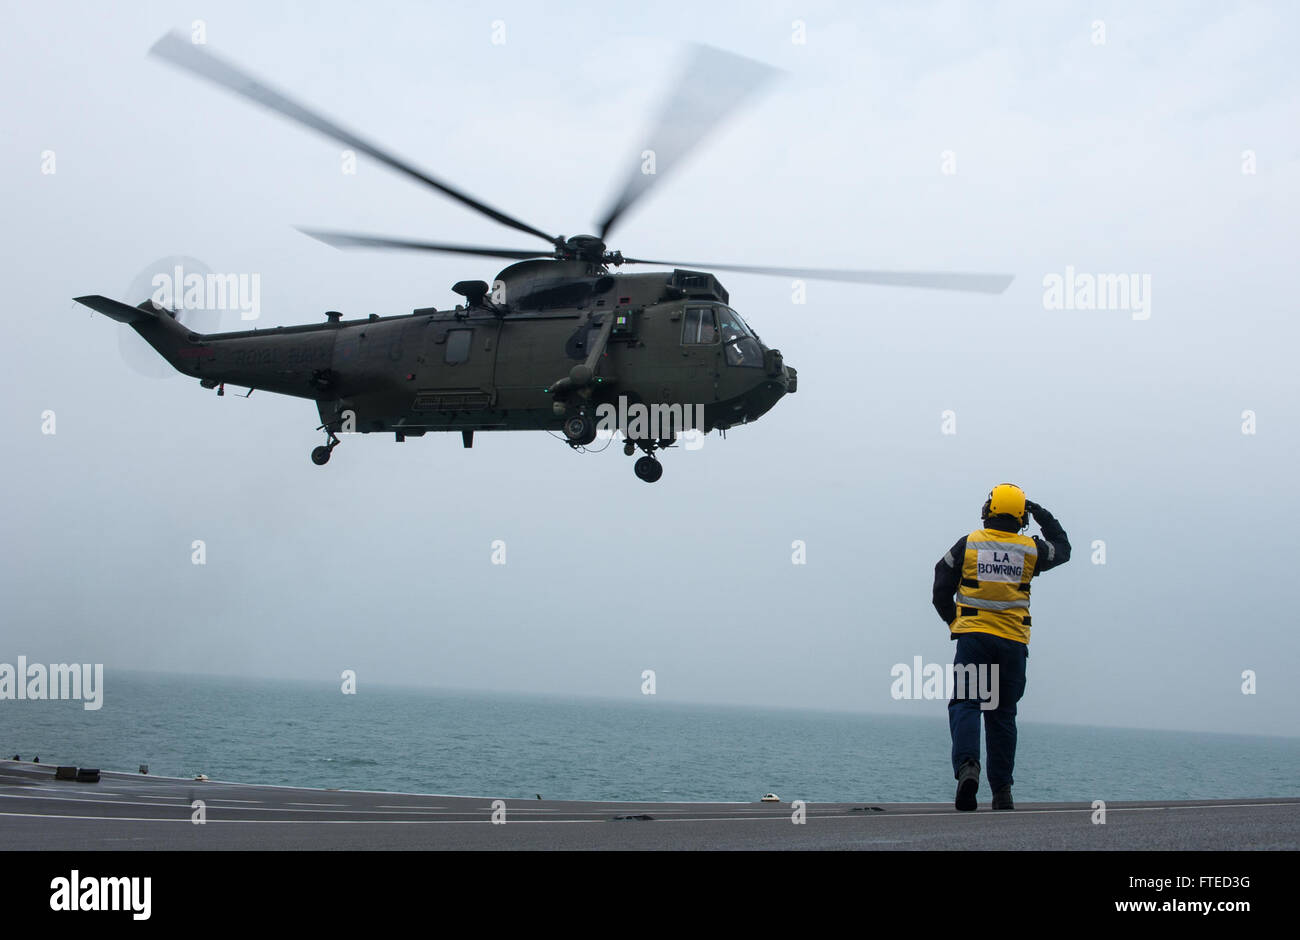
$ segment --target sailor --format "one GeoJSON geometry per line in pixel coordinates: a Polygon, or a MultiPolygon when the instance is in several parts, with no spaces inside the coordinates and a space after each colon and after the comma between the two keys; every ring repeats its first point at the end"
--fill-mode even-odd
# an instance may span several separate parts
{"type": "Polygon", "coordinates": [[[1014,810],[1011,791],[1017,738],[1016,725],[1017,704],[1024,692],[1031,621],[1029,610],[1031,578],[1069,560],[1071,548],[1065,531],[1049,511],[1026,499],[1023,489],[1011,483],[995,486],[981,509],[982,527],[959,539],[935,566],[933,605],[957,643],[954,659],[954,687],[949,709],[953,772],[957,782],[955,808],[964,811],[976,810],[980,770],[980,717],[982,712],[993,810],[1014,810]],[[1031,517],[1040,526],[1042,538],[1021,534],[1031,517]]]}

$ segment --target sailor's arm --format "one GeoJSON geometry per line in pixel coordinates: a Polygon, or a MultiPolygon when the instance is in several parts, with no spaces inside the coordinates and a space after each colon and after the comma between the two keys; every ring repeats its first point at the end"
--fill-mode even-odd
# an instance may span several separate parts
{"type": "Polygon", "coordinates": [[[1033,537],[1039,552],[1035,568],[1035,574],[1058,566],[1068,561],[1071,555],[1071,548],[1067,534],[1057,519],[1042,506],[1031,501],[1027,501],[1025,506],[1041,529],[1042,537],[1033,537]]]}
{"type": "Polygon", "coordinates": [[[965,552],[966,537],[963,536],[935,566],[935,571],[932,598],[932,604],[945,624],[951,624],[956,617],[957,611],[954,596],[959,586],[963,560],[965,552]]]}

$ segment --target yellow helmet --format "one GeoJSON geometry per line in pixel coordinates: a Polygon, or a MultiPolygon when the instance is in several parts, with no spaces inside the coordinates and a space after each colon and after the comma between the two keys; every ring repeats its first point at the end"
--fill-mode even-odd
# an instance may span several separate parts
{"type": "Polygon", "coordinates": [[[1022,527],[1027,523],[1026,514],[1026,497],[1022,489],[1016,485],[1007,483],[996,485],[990,492],[988,501],[984,505],[982,514],[984,518],[995,515],[1009,515],[1014,517],[1021,523],[1022,527]]]}

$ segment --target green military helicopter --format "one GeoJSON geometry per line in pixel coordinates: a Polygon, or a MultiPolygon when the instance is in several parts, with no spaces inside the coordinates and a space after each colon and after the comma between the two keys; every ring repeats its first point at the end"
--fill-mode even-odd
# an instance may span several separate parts
{"type": "Polygon", "coordinates": [[[465,301],[451,309],[417,308],[411,314],[344,320],[339,312],[326,312],[324,323],[204,334],[187,329],[175,310],[148,300],[135,307],[96,294],[75,300],[131,327],[177,370],[224,395],[225,384],[313,399],[327,440],[311,452],[314,464],[325,465],[343,432],[392,432],[398,442],[433,431],[460,431],[466,448],[477,430],[543,430],[560,433],[574,449],[593,443],[602,426],[622,435],[626,455],[644,452],[634,465],[637,478],[654,483],[663,473],[655,453],[691,433],[703,434],[756,420],[797,387],[796,372],[730,308],[728,293],[708,269],[812,279],[999,293],[1012,281],[1006,275],[838,270],[685,263],[627,257],[608,249],[605,240],[626,211],[747,98],[770,80],[776,69],[702,45],[694,47],[635,165],[599,223],[599,235],[553,236],[469,196],[369,143],[174,32],[155,43],[151,53],[391,167],[504,225],[541,239],[546,246],[535,250],[451,244],[311,230],[302,231],[332,246],[444,252],[512,260],[491,283],[468,279],[451,287],[465,301]],[[628,263],[674,268],[668,273],[615,274],[628,263]],[[644,158],[653,151],[653,173],[644,158]]]}

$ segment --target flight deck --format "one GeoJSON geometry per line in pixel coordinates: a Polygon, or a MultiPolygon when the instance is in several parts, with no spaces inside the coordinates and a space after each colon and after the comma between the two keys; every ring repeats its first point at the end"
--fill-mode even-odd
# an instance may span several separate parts
{"type": "Polygon", "coordinates": [[[957,812],[950,803],[894,803],[875,801],[793,804],[794,794],[783,794],[784,802],[591,802],[264,786],[105,772],[93,783],[56,779],[54,765],[0,761],[0,844],[10,850],[739,850],[1075,850],[1296,850],[1300,845],[1300,798],[1107,802],[1104,824],[1092,803],[1018,803],[1015,812],[991,811],[984,790],[977,812],[957,812]],[[200,800],[204,823],[195,823],[200,800]]]}

